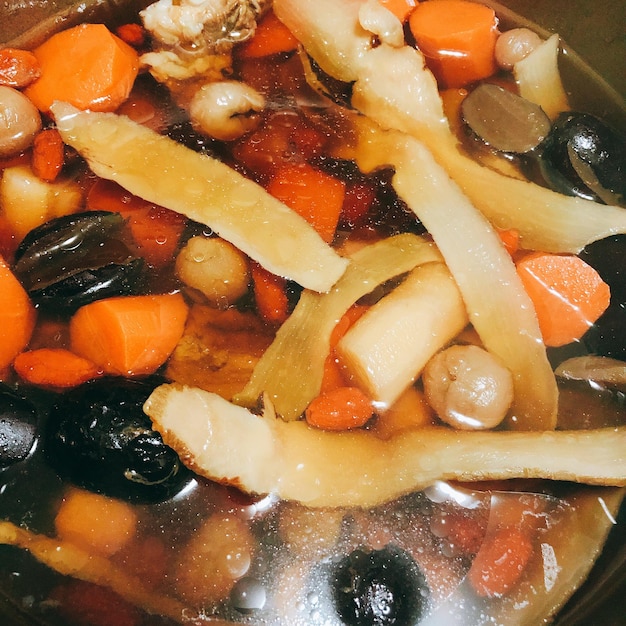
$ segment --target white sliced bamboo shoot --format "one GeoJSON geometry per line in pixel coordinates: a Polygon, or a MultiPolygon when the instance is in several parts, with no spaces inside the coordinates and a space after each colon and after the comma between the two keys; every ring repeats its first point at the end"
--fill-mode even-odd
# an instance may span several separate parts
{"type": "Polygon", "coordinates": [[[426,487],[437,480],[471,481],[528,477],[585,482],[592,484],[626,485],[626,427],[581,431],[519,432],[494,431],[466,432],[434,427],[401,432],[385,441],[364,430],[335,433],[311,428],[303,421],[286,422],[271,415],[264,418],[204,390],[174,385],[159,386],[147,400],[144,409],[167,444],[176,449],[184,463],[197,473],[217,482],[235,485],[250,493],[270,493],[286,500],[295,500],[310,506],[353,506],[372,507],[426,487]]]}
{"type": "Polygon", "coordinates": [[[420,266],[411,272],[404,282],[375,305],[351,327],[337,345],[336,350],[342,364],[363,389],[383,408],[388,408],[397,400],[405,389],[415,381],[430,358],[456,336],[468,323],[466,309],[458,288],[445,265],[441,263],[430,263],[420,266]]]}
{"type": "Polygon", "coordinates": [[[79,110],[67,104],[57,102],[51,108],[64,141],[79,152],[98,176],[115,181],[133,194],[182,214],[209,227],[272,273],[289,278],[310,289],[322,292],[328,291],[345,270],[348,262],[326,244],[308,222],[269,194],[261,187],[218,160],[198,153],[123,116],[79,110]]]}

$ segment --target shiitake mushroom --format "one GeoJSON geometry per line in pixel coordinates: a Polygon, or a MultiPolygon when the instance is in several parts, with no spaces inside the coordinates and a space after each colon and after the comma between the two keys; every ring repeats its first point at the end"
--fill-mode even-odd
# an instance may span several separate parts
{"type": "Polygon", "coordinates": [[[134,252],[126,242],[123,231],[124,219],[121,214],[107,211],[92,211],[55,218],[30,231],[18,246],[15,256],[14,272],[35,304],[40,307],[61,312],[71,312],[82,306],[101,298],[142,293],[145,261],[134,252]]]}
{"type": "Polygon", "coordinates": [[[88,382],[62,394],[51,408],[44,432],[44,451],[47,461],[60,477],[88,490],[135,502],[161,502],[175,495],[191,479],[191,472],[184,467],[175,451],[164,443],[160,434],[153,429],[150,419],[143,411],[142,406],[156,385],[163,381],[156,376],[143,379],[128,379],[121,377],[105,377],[88,382]]]}
{"type": "Polygon", "coordinates": [[[33,448],[37,435],[37,424],[38,420],[37,409],[32,402],[4,383],[0,383],[0,470],[26,458],[33,448]]]}

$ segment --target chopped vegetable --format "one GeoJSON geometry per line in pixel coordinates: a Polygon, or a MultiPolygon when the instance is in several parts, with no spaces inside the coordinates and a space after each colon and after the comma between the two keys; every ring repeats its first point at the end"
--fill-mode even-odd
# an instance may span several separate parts
{"type": "Polygon", "coordinates": [[[63,348],[40,348],[19,353],[13,363],[13,367],[20,378],[24,381],[34,385],[59,388],[71,388],[99,376],[100,371],[99,367],[91,361],[63,348]]]}
{"type": "Polygon", "coordinates": [[[139,58],[136,51],[112,33],[102,24],[82,24],[53,35],[33,51],[41,69],[41,76],[26,88],[25,92],[40,111],[47,112],[55,101],[67,102],[81,109],[90,109],[94,111],[113,111],[127,99],[139,70],[139,58]]]}
{"type": "Polygon", "coordinates": [[[450,342],[469,322],[460,292],[444,263],[428,263],[417,267],[404,281],[365,313],[338,343],[336,350],[341,363],[350,375],[383,409],[388,408],[399,398],[403,391],[417,379],[425,365],[436,352],[450,342]]]}
{"type": "Polygon", "coordinates": [[[394,14],[402,23],[406,21],[411,13],[418,4],[418,0],[376,0],[383,6],[394,14]]]}
{"type": "Polygon", "coordinates": [[[80,308],[70,320],[70,339],[72,351],[90,360],[101,368],[105,373],[129,376],[153,373],[162,365],[172,352],[183,333],[188,309],[181,295],[176,294],[137,296],[124,296],[99,300],[80,308]]]}
{"type": "Polygon", "coordinates": [[[57,130],[52,128],[40,131],[34,138],[31,167],[34,174],[44,181],[49,182],[53,182],[57,177],[61,171],[65,160],[64,143],[60,135],[57,130]]]}
{"type": "Polygon", "coordinates": [[[273,325],[284,323],[289,315],[289,301],[286,289],[286,280],[282,277],[272,274],[256,263],[252,263],[250,266],[255,302],[258,311],[262,319],[273,325]]]}
{"type": "Polygon", "coordinates": [[[560,38],[558,34],[554,34],[535,48],[525,57],[514,64],[513,70],[518,86],[520,95],[540,106],[550,119],[555,119],[559,113],[569,110],[568,98],[561,80],[558,64],[558,59],[560,38]]]}
{"type": "Polygon", "coordinates": [[[555,374],[560,377],[573,380],[591,381],[599,383],[607,383],[613,385],[626,385],[626,367],[623,360],[614,359],[602,356],[586,355],[585,356],[573,357],[559,364],[555,370],[555,374]]]}
{"type": "Polygon", "coordinates": [[[460,87],[492,75],[496,72],[495,47],[498,36],[498,21],[493,9],[484,5],[464,0],[442,0],[435,2],[420,2],[409,18],[409,25],[418,47],[424,55],[429,66],[444,87],[460,87]]]}
{"type": "Polygon", "coordinates": [[[332,242],[342,209],[345,196],[345,184],[337,178],[305,163],[293,165],[289,164],[284,165],[277,170],[272,177],[267,188],[268,192],[295,211],[309,222],[327,243],[332,242]]]}
{"type": "Polygon", "coordinates": [[[60,539],[70,542],[79,547],[107,556],[113,555],[134,538],[137,525],[137,514],[131,505],[119,500],[80,489],[70,489],[64,496],[54,521],[57,535],[60,539]]]}
{"type": "Polygon", "coordinates": [[[205,224],[273,273],[290,278],[307,288],[326,292],[344,272],[347,262],[326,245],[307,222],[258,186],[218,160],[195,152],[124,117],[102,113],[80,112],[70,106],[57,103],[52,108],[59,129],[65,141],[85,157],[96,174],[115,181],[132,193],[205,224]]]}
{"type": "Polygon", "coordinates": [[[394,13],[386,8],[377,0],[366,0],[359,8],[359,21],[362,27],[371,33],[378,43],[398,47],[404,45],[404,31],[402,22],[394,13]]]}
{"type": "Polygon", "coordinates": [[[330,340],[333,328],[350,307],[360,298],[373,290],[378,285],[423,263],[441,259],[432,245],[415,235],[403,234],[364,247],[353,255],[346,272],[328,294],[318,294],[305,290],[290,317],[279,329],[275,339],[258,363],[249,382],[239,395],[235,396],[235,401],[246,406],[255,406],[262,394],[267,394],[275,406],[278,414],[285,420],[298,419],[311,401],[319,394],[324,371],[324,364],[330,350],[330,340]]]}
{"type": "Polygon", "coordinates": [[[340,386],[335,389],[322,393],[310,403],[305,412],[305,419],[310,426],[324,430],[335,431],[343,431],[364,426],[372,417],[374,413],[374,408],[370,399],[357,387],[340,386]]]}
{"type": "Polygon", "coordinates": [[[3,85],[20,89],[25,87],[40,76],[40,72],[39,63],[35,55],[30,51],[14,48],[0,48],[0,85],[3,85]]]}
{"type": "Polygon", "coordinates": [[[334,433],[312,428],[301,420],[286,422],[272,415],[271,402],[266,402],[266,416],[259,416],[210,392],[174,384],[159,386],[143,406],[167,444],[177,449],[185,463],[197,473],[218,482],[234,484],[250,493],[271,494],[287,500],[296,500],[310,506],[360,506],[368,508],[431,485],[435,480],[455,480],[468,481],[530,477],[613,485],[626,485],[626,427],[593,430],[533,432],[462,432],[444,428],[420,428],[401,432],[385,441],[364,430],[334,433]]]}
{"type": "Polygon", "coordinates": [[[531,540],[527,533],[515,527],[506,527],[498,530],[486,537],[468,572],[468,578],[473,588],[479,596],[491,598],[498,597],[507,592],[520,578],[534,551],[531,540]]]}
{"type": "Polygon", "coordinates": [[[516,263],[517,270],[522,282],[534,305],[544,342],[549,346],[561,346],[581,338],[607,308],[610,302],[610,289],[594,268],[577,256],[571,255],[557,255],[539,252],[523,255],[516,263]]]}
{"type": "Polygon", "coordinates": [[[237,57],[244,59],[257,58],[283,52],[292,52],[297,48],[298,42],[296,38],[276,16],[271,10],[258,22],[253,37],[237,48],[237,57]]]}
{"type": "Polygon", "coordinates": [[[77,184],[71,181],[59,180],[50,183],[40,179],[28,165],[18,165],[4,170],[0,182],[0,204],[4,218],[10,226],[15,236],[20,240],[32,230],[53,218],[74,213],[80,209],[83,199],[81,190],[77,184]]]}
{"type": "Polygon", "coordinates": [[[25,290],[10,269],[4,259],[0,258],[0,370],[9,366],[17,354],[21,352],[30,340],[36,320],[36,312],[25,290]]]}

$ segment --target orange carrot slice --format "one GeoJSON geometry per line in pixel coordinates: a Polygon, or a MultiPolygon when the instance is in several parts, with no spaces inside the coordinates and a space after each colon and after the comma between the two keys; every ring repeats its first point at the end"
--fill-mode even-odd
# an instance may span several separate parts
{"type": "Polygon", "coordinates": [[[255,300],[258,312],[263,320],[271,324],[282,324],[287,318],[289,314],[289,304],[286,289],[286,281],[284,278],[271,273],[257,263],[251,262],[250,269],[255,300]]]}
{"type": "Polygon", "coordinates": [[[99,376],[99,367],[92,362],[65,349],[59,348],[41,348],[22,352],[16,357],[13,363],[13,368],[21,379],[29,383],[39,386],[63,388],[73,387],[99,376]]]}
{"type": "Polygon", "coordinates": [[[575,255],[561,255],[539,252],[532,252],[517,260],[516,267],[525,289],[533,302],[544,341],[548,346],[561,346],[579,339],[608,307],[610,300],[610,289],[594,268],[575,255]]]}
{"type": "Polygon", "coordinates": [[[130,376],[153,373],[166,361],[183,334],[188,308],[181,294],[172,294],[137,296],[124,296],[100,300],[80,308],[70,320],[70,342],[71,350],[98,365],[105,373],[130,376]]]}
{"type": "Polygon", "coordinates": [[[47,112],[54,101],[69,102],[78,108],[96,111],[113,111],[127,99],[139,70],[139,58],[137,52],[101,24],[83,24],[55,34],[33,51],[41,69],[41,76],[26,88],[25,93],[42,112],[47,112]]]}
{"type": "Polygon", "coordinates": [[[443,87],[460,87],[492,75],[496,72],[495,45],[498,35],[497,26],[498,22],[494,10],[486,6],[466,0],[438,0],[434,2],[421,2],[409,16],[409,26],[418,47],[426,57],[429,66],[443,87]]]}
{"type": "Polygon", "coordinates": [[[345,183],[334,177],[305,163],[295,165],[287,164],[277,169],[268,186],[268,192],[281,201],[307,220],[317,231],[326,242],[331,242],[334,237],[344,201],[345,193],[345,183]]]}
{"type": "Polygon", "coordinates": [[[401,22],[405,22],[418,4],[418,0],[378,0],[381,5],[382,5],[394,14],[401,22]]]}
{"type": "Polygon", "coordinates": [[[296,49],[298,45],[298,41],[288,28],[280,21],[272,11],[269,11],[258,24],[253,37],[242,45],[238,50],[238,56],[243,59],[258,58],[284,52],[290,52],[296,49]]]}
{"type": "Polygon", "coordinates": [[[28,295],[18,280],[12,272],[4,260],[0,257],[0,370],[5,369],[24,348],[29,342],[35,325],[36,313],[28,295]]]}

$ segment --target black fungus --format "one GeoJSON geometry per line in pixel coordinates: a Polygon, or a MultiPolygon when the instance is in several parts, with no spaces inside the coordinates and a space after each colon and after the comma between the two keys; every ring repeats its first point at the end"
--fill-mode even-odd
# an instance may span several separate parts
{"type": "Polygon", "coordinates": [[[190,478],[190,473],[182,464],[175,451],[164,443],[160,434],[153,429],[150,419],[143,411],[143,404],[157,384],[163,381],[155,377],[147,379],[127,379],[120,377],[105,377],[84,384],[63,394],[51,408],[44,438],[44,452],[49,463],[62,478],[91,491],[136,502],[159,502],[168,499],[180,491],[190,478]]]}
{"type": "Polygon", "coordinates": [[[71,313],[81,306],[103,298],[142,293],[145,261],[133,252],[124,239],[124,218],[118,213],[102,211],[93,211],[56,218],[31,231],[21,242],[16,252],[14,272],[36,305],[44,309],[71,313]]]}
{"type": "Polygon", "coordinates": [[[0,383],[0,468],[5,468],[27,457],[34,446],[37,434],[37,409],[30,401],[5,384],[0,383]]]}
{"type": "Polygon", "coordinates": [[[600,119],[590,114],[577,112],[564,112],[557,117],[550,133],[542,144],[539,162],[541,171],[547,183],[555,190],[565,194],[603,202],[610,204],[623,204],[626,199],[626,138],[600,119]]]}
{"type": "Polygon", "coordinates": [[[343,623],[349,626],[407,626],[417,623],[427,610],[429,601],[429,591],[424,576],[411,556],[400,548],[390,545],[380,550],[357,549],[334,565],[331,575],[332,598],[336,611],[343,623]]]}

